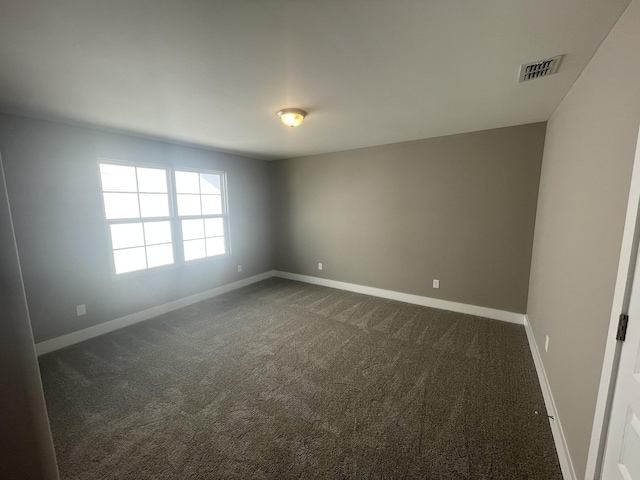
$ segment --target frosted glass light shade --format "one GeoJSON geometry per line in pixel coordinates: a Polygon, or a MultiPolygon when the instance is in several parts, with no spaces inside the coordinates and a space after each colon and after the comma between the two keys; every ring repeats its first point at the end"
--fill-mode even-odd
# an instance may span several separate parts
{"type": "Polygon", "coordinates": [[[278,115],[284,125],[291,127],[295,127],[300,125],[303,121],[308,112],[303,111],[303,110],[291,108],[287,108],[279,111],[278,115]]]}

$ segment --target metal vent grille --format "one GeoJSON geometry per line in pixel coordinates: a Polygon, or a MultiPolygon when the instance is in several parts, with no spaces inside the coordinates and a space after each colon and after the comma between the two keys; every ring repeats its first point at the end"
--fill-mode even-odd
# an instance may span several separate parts
{"type": "Polygon", "coordinates": [[[519,81],[520,83],[537,78],[548,76],[557,73],[561,61],[564,55],[560,55],[558,56],[535,62],[521,65],[520,68],[519,81]]]}

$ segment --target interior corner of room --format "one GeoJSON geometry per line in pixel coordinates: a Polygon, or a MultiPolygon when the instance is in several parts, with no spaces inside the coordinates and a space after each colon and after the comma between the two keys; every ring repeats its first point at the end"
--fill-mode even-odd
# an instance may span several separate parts
{"type": "MultiPolygon", "coordinates": [[[[222,135],[218,145],[207,145],[203,139],[165,136],[111,124],[51,114],[44,102],[40,111],[26,103],[22,110],[9,98],[20,86],[0,78],[0,181],[0,196],[2,271],[0,339],[1,392],[0,432],[3,442],[18,429],[25,430],[5,453],[34,468],[24,478],[58,478],[36,357],[274,277],[521,325],[528,340],[564,479],[608,479],[625,462],[609,460],[612,454],[624,459],[625,443],[616,444],[609,426],[622,407],[616,402],[616,375],[627,345],[615,339],[621,314],[629,313],[638,242],[640,189],[640,0],[630,0],[613,13],[602,39],[546,117],[515,123],[486,121],[492,128],[465,129],[475,118],[460,120],[460,131],[398,141],[352,145],[345,139],[340,147],[323,149],[309,131],[315,126],[313,108],[302,125],[277,133],[282,150],[257,152],[249,141],[245,151],[222,135]],[[100,159],[163,168],[172,176],[177,168],[192,172],[223,172],[225,255],[122,275],[115,272],[99,167],[100,159]]],[[[338,129],[374,130],[378,138],[386,138],[377,123],[362,121],[338,129]]],[[[286,127],[274,123],[256,135],[256,144],[286,127]]],[[[169,106],[180,102],[156,85],[169,106]]],[[[629,316],[629,332],[638,330],[640,320],[629,316]]],[[[569,52],[563,60],[569,68],[576,59],[569,52]]],[[[327,113],[317,109],[318,125],[327,113]]],[[[379,53],[392,62],[382,44],[379,53]]],[[[240,14],[228,5],[225,14],[240,14]]],[[[169,181],[168,196],[177,187],[169,181]]],[[[308,35],[322,35],[311,27],[308,35]]]]}

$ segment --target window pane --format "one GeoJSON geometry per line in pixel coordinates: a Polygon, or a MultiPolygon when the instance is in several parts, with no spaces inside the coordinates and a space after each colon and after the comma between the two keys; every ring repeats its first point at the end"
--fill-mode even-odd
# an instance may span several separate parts
{"type": "Polygon", "coordinates": [[[214,174],[210,174],[200,173],[200,193],[205,194],[221,194],[220,185],[220,175],[214,174]]]}
{"type": "Polygon", "coordinates": [[[187,172],[175,171],[176,185],[176,193],[192,193],[196,194],[200,193],[199,186],[199,174],[194,172],[187,172]]]}
{"type": "Polygon", "coordinates": [[[200,202],[200,195],[191,195],[177,194],[178,212],[178,216],[201,215],[200,202]]]}
{"type": "Polygon", "coordinates": [[[147,269],[146,268],[146,263],[145,250],[145,247],[135,248],[120,250],[116,250],[113,252],[114,256],[115,272],[118,274],[147,269]]]}
{"type": "Polygon", "coordinates": [[[224,237],[216,237],[212,238],[206,238],[206,244],[207,256],[209,257],[211,256],[220,255],[225,253],[225,244],[224,237]]]}
{"type": "Polygon", "coordinates": [[[171,244],[164,244],[160,245],[156,245],[147,247],[147,260],[149,268],[172,264],[174,263],[173,256],[173,250],[171,244]]]}
{"type": "Polygon", "coordinates": [[[140,194],[140,208],[142,217],[165,217],[169,216],[168,194],[140,194]]]}
{"type": "Polygon", "coordinates": [[[220,236],[224,236],[224,226],[222,218],[206,218],[205,221],[205,227],[206,237],[220,236]]]}
{"type": "Polygon", "coordinates": [[[144,223],[144,229],[146,245],[151,245],[163,243],[171,243],[172,239],[170,222],[167,221],[163,222],[148,222],[144,223]]]}
{"type": "Polygon", "coordinates": [[[112,243],[112,248],[117,249],[141,246],[144,246],[144,240],[142,224],[140,223],[133,223],[131,224],[113,224],[110,226],[112,243]]]}
{"type": "Polygon", "coordinates": [[[162,193],[167,193],[167,183],[166,172],[164,169],[146,168],[137,167],[138,189],[139,192],[162,193]]]}
{"type": "Polygon", "coordinates": [[[185,260],[187,261],[205,257],[205,243],[204,238],[200,240],[190,240],[184,242],[184,250],[185,260]]]}
{"type": "Polygon", "coordinates": [[[105,213],[107,219],[116,219],[139,218],[138,195],[134,193],[104,193],[105,213]]]}
{"type": "Polygon", "coordinates": [[[221,195],[202,195],[202,208],[203,214],[221,214],[222,210],[221,195]]]}
{"type": "Polygon", "coordinates": [[[182,228],[183,240],[201,239],[205,237],[204,230],[204,223],[203,219],[195,219],[191,220],[182,220],[182,228]]]}
{"type": "Polygon", "coordinates": [[[105,164],[100,164],[100,168],[103,191],[124,192],[136,192],[136,182],[135,167],[105,164]]]}

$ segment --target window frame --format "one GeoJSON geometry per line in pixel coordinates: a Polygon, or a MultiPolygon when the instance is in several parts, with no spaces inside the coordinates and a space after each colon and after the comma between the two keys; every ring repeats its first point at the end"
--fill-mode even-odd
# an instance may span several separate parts
{"type": "MultiPolygon", "coordinates": [[[[219,170],[175,166],[98,157],[97,164],[99,191],[100,201],[102,205],[102,220],[105,226],[106,243],[108,248],[111,273],[113,277],[118,279],[147,274],[186,266],[203,262],[220,260],[231,256],[231,244],[229,226],[229,213],[227,179],[227,172],[219,170]],[[107,214],[104,193],[112,193],[103,191],[102,173],[100,168],[101,164],[129,167],[160,169],[165,172],[167,183],[168,206],[169,216],[157,217],[143,217],[141,211],[139,217],[135,218],[108,219],[107,214]],[[171,233],[171,242],[173,257],[173,263],[120,273],[116,272],[114,252],[120,249],[114,249],[111,225],[120,224],[141,224],[144,230],[144,223],[157,222],[169,222],[171,233]],[[221,203],[221,214],[207,214],[184,216],[179,215],[177,202],[176,179],[175,175],[177,171],[220,175],[221,203]],[[185,261],[182,225],[182,219],[222,218],[225,253],[185,261]]],[[[145,240],[144,248],[148,247],[145,240]]],[[[144,193],[138,190],[137,194],[144,193]]]]}
{"type": "MultiPolygon", "coordinates": [[[[227,175],[224,171],[193,168],[194,167],[171,167],[172,181],[172,186],[175,187],[177,182],[175,175],[177,171],[182,172],[211,174],[220,176],[221,200],[221,214],[210,214],[190,215],[180,216],[178,208],[178,193],[176,188],[171,197],[173,203],[175,223],[175,227],[179,232],[180,245],[177,248],[179,251],[182,264],[190,264],[201,261],[227,257],[231,256],[231,246],[229,230],[227,175]],[[198,219],[201,218],[222,218],[224,237],[225,254],[201,257],[196,259],[186,260],[184,253],[184,241],[182,229],[182,220],[198,219]]],[[[205,243],[207,237],[205,231],[205,243]]],[[[201,191],[198,195],[202,196],[201,191]]]]}

